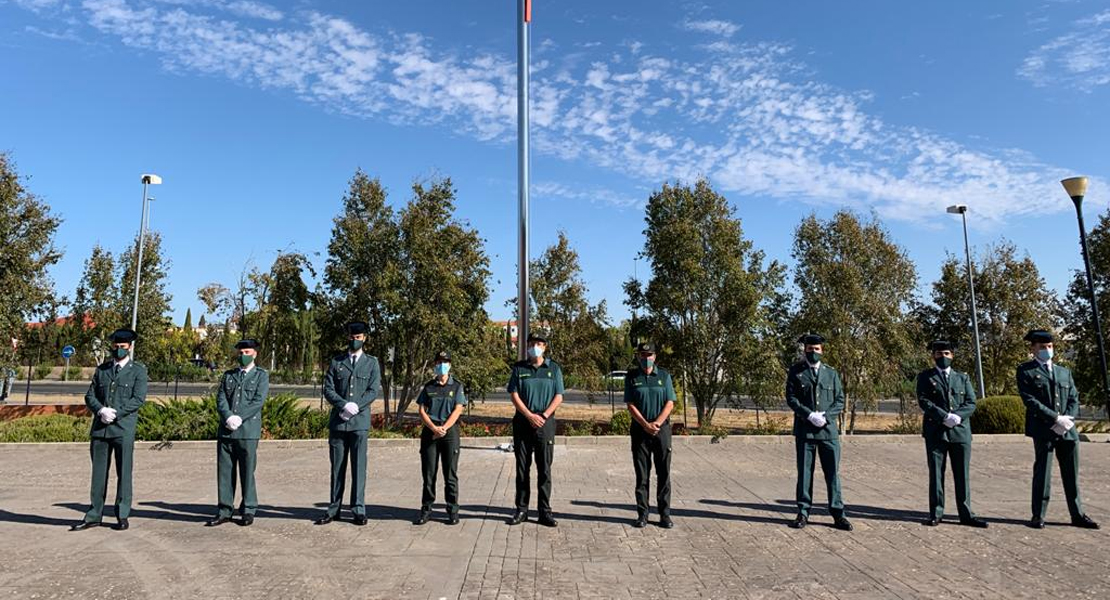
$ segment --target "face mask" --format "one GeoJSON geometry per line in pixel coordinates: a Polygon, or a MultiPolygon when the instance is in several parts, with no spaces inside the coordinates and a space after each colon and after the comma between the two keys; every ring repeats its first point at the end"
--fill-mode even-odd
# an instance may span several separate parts
{"type": "Polygon", "coordinates": [[[648,358],[640,358],[639,361],[640,364],[643,369],[649,369],[653,368],[655,363],[654,359],[648,358]]]}
{"type": "Polygon", "coordinates": [[[239,362],[242,367],[246,367],[252,363],[254,359],[254,357],[250,355],[246,354],[241,354],[239,357],[239,362]]]}
{"type": "Polygon", "coordinates": [[[356,351],[356,352],[362,348],[364,344],[363,340],[354,339],[349,341],[349,347],[351,351],[356,351]]]}
{"type": "Polygon", "coordinates": [[[127,357],[129,353],[129,348],[116,348],[113,353],[113,355],[117,360],[121,360],[127,357]]]}
{"type": "Polygon", "coordinates": [[[542,357],[544,353],[544,348],[535,345],[528,348],[528,355],[534,358],[538,357],[542,357]]]}
{"type": "Polygon", "coordinates": [[[806,361],[811,365],[815,365],[820,363],[822,357],[822,353],[817,351],[806,351],[805,354],[806,361]]]}
{"type": "Polygon", "coordinates": [[[942,356],[934,359],[936,366],[941,369],[946,369],[950,367],[952,363],[952,358],[942,356]]]}
{"type": "Polygon", "coordinates": [[[450,363],[443,362],[437,363],[434,367],[434,371],[437,376],[444,376],[448,374],[451,366],[450,363]]]}
{"type": "Polygon", "coordinates": [[[1037,351],[1037,358],[1042,362],[1047,362],[1052,359],[1054,353],[1053,349],[1047,348],[1043,348],[1037,351]]]}

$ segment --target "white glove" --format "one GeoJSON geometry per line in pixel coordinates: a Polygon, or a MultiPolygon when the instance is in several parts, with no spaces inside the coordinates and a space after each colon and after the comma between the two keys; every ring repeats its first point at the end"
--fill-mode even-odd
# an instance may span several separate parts
{"type": "Polygon", "coordinates": [[[1056,422],[1051,429],[1059,435],[1063,435],[1072,428],[1074,427],[1074,418],[1066,415],[1060,415],[1056,418],[1056,422]]]}
{"type": "Polygon", "coordinates": [[[962,418],[958,415],[954,413],[948,413],[944,420],[944,425],[950,428],[958,426],[962,423],[962,418]]]}
{"type": "Polygon", "coordinates": [[[357,404],[353,402],[348,402],[343,406],[343,411],[349,415],[349,417],[352,417],[359,413],[359,408],[357,404]]]}
{"type": "Polygon", "coordinates": [[[103,408],[99,410],[97,414],[101,421],[105,424],[109,424],[116,420],[117,416],[115,409],[107,407],[103,407],[103,408]]]}
{"type": "Polygon", "coordinates": [[[234,431],[238,429],[242,424],[242,418],[236,415],[231,415],[226,419],[225,424],[228,429],[234,431]]]}
{"type": "Polygon", "coordinates": [[[1058,422],[1051,427],[1051,431],[1060,436],[1062,436],[1068,431],[1062,424],[1058,422]]]}
{"type": "Polygon", "coordinates": [[[824,427],[827,423],[826,419],[823,412],[811,412],[807,418],[810,423],[819,428],[824,427]]]}

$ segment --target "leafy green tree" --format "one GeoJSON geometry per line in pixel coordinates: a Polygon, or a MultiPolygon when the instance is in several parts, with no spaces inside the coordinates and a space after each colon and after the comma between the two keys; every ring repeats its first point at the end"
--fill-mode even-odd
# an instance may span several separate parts
{"type": "Polygon", "coordinates": [[[0,291],[0,367],[16,364],[16,351],[10,341],[20,339],[24,332],[24,325],[33,314],[43,312],[54,295],[53,284],[46,271],[60,260],[62,254],[54,245],[54,237],[61,219],[51,212],[47,204],[25,188],[8,153],[0,153],[0,291]]]}
{"type": "Polygon", "coordinates": [[[557,242],[546,249],[542,256],[530,265],[530,281],[535,313],[532,321],[534,329],[546,329],[551,356],[558,361],[568,374],[583,380],[596,380],[601,373],[607,370],[609,363],[606,307],[604,301],[591,306],[586,297],[588,290],[583,280],[577,252],[572,248],[564,232],[559,231],[557,242]]]}
{"type": "Polygon", "coordinates": [[[110,251],[104,248],[98,243],[94,247],[85,262],[83,274],[76,291],[73,310],[76,319],[87,318],[91,326],[83,330],[79,336],[78,352],[82,357],[98,360],[105,358],[109,335],[116,329],[125,324],[117,310],[122,292],[119,287],[115,260],[110,251]]]}
{"type": "Polygon", "coordinates": [[[316,329],[311,319],[310,304],[312,296],[305,281],[305,274],[314,277],[315,271],[305,254],[293,252],[279,253],[268,273],[252,273],[253,290],[256,298],[257,310],[252,320],[262,346],[260,356],[275,368],[302,370],[313,363],[306,360],[315,354],[307,349],[315,346],[316,329]]]}
{"type": "Polygon", "coordinates": [[[913,346],[915,322],[906,314],[913,303],[917,279],[915,267],[875,216],[865,223],[854,213],[843,209],[826,221],[811,215],[803,220],[795,230],[793,253],[795,261],[794,282],[800,294],[793,333],[816,332],[826,336],[825,360],[840,371],[845,388],[848,432],[854,432],[857,411],[875,408],[879,398],[896,392],[903,378],[902,361],[916,350],[913,346]]]}
{"type": "Polygon", "coordinates": [[[649,336],[671,351],[672,372],[684,374],[686,387],[695,404],[700,425],[710,425],[718,404],[735,392],[736,386],[729,378],[728,362],[738,340],[744,339],[763,320],[762,307],[781,280],[782,266],[775,262],[765,265],[764,255],[744,237],[740,222],[725,198],[714,191],[706,180],[701,179],[692,186],[668,184],[649,198],[646,210],[645,245],[641,255],[650,262],[652,275],[646,287],[633,278],[625,282],[626,303],[641,314],[633,334],[649,336]]]}
{"type": "Polygon", "coordinates": [[[192,325],[192,321],[191,308],[187,308],[187,311],[183,326],[183,330],[188,331],[192,331],[193,327],[192,325]]]}
{"type": "MultiPolygon", "coordinates": [[[[147,231],[144,240],[138,306],[137,331],[139,338],[137,345],[137,356],[145,362],[153,362],[144,353],[149,345],[157,345],[172,326],[168,316],[171,304],[171,296],[166,288],[171,261],[162,259],[161,236],[157,231],[147,231]]],[[[137,235],[135,241],[119,258],[117,268],[120,290],[115,309],[119,323],[130,325],[134,296],[138,241],[137,235]]],[[[168,356],[163,352],[158,352],[160,357],[168,356]]]]}

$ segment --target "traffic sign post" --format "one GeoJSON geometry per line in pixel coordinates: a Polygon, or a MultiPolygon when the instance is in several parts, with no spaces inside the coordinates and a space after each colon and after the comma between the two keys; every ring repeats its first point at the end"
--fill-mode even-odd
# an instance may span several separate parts
{"type": "Polygon", "coordinates": [[[68,374],[70,363],[70,359],[75,353],[75,349],[72,345],[67,345],[63,347],[61,352],[62,356],[65,360],[65,367],[63,373],[63,381],[68,381],[68,374]]]}

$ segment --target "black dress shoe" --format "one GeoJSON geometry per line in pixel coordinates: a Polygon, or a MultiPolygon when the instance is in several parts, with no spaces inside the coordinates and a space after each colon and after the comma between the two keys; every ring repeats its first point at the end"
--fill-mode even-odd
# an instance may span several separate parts
{"type": "Polygon", "coordinates": [[[1085,514],[1073,519],[1072,520],[1072,525],[1077,527],[1096,530],[1100,529],[1099,524],[1091,519],[1085,514]]]}
{"type": "Polygon", "coordinates": [[[210,520],[205,523],[205,527],[214,527],[231,522],[231,518],[224,516],[218,516],[210,520]]]}
{"type": "Polygon", "coordinates": [[[243,515],[240,522],[240,526],[251,526],[254,521],[254,515],[243,515]]]}
{"type": "Polygon", "coordinates": [[[446,525],[457,525],[460,521],[458,514],[449,514],[446,520],[446,525]]]}
{"type": "Polygon", "coordinates": [[[647,523],[647,516],[639,516],[631,525],[635,528],[642,528],[646,527],[647,523]]]}
{"type": "Polygon", "coordinates": [[[1034,518],[1029,521],[1028,527],[1036,529],[1045,529],[1045,520],[1038,518],[1034,518]]]}
{"type": "Polygon", "coordinates": [[[834,522],[833,527],[840,530],[845,531],[852,531],[853,527],[849,520],[843,516],[834,516],[834,522]]]}
{"type": "Polygon", "coordinates": [[[527,511],[521,510],[517,510],[509,520],[509,525],[518,525],[522,523],[527,520],[527,511]]]}
{"type": "Polygon", "coordinates": [[[807,524],[808,520],[808,516],[799,514],[794,521],[790,523],[790,528],[800,529],[804,528],[807,524]]]}
{"type": "Polygon", "coordinates": [[[935,527],[939,525],[941,521],[938,518],[932,517],[922,521],[922,524],[926,526],[935,527]]]}
{"type": "Polygon", "coordinates": [[[557,522],[550,513],[544,513],[539,516],[538,521],[539,524],[546,527],[552,527],[552,528],[557,526],[557,522]]]}
{"type": "Polygon", "coordinates": [[[988,523],[984,520],[980,518],[976,517],[972,517],[960,520],[960,524],[966,526],[977,528],[988,528],[988,523]]]}
{"type": "Polygon", "coordinates": [[[430,520],[431,514],[429,511],[421,511],[417,519],[414,520],[414,525],[424,525],[430,520]]]}
{"type": "Polygon", "coordinates": [[[368,521],[366,515],[355,515],[352,521],[354,525],[359,526],[363,526],[367,525],[368,521]]]}
{"type": "Polygon", "coordinates": [[[71,526],[70,531],[83,531],[92,528],[99,527],[103,524],[100,522],[83,522],[78,523],[71,526]]]}
{"type": "Polygon", "coordinates": [[[336,519],[330,515],[325,515],[313,521],[315,525],[325,525],[332,522],[336,519]]]}
{"type": "Polygon", "coordinates": [[[664,517],[659,521],[659,526],[665,529],[673,529],[674,525],[673,521],[668,517],[664,517]]]}
{"type": "Polygon", "coordinates": [[[113,528],[114,530],[119,531],[124,531],[129,529],[129,522],[127,518],[121,518],[113,528]]]}

